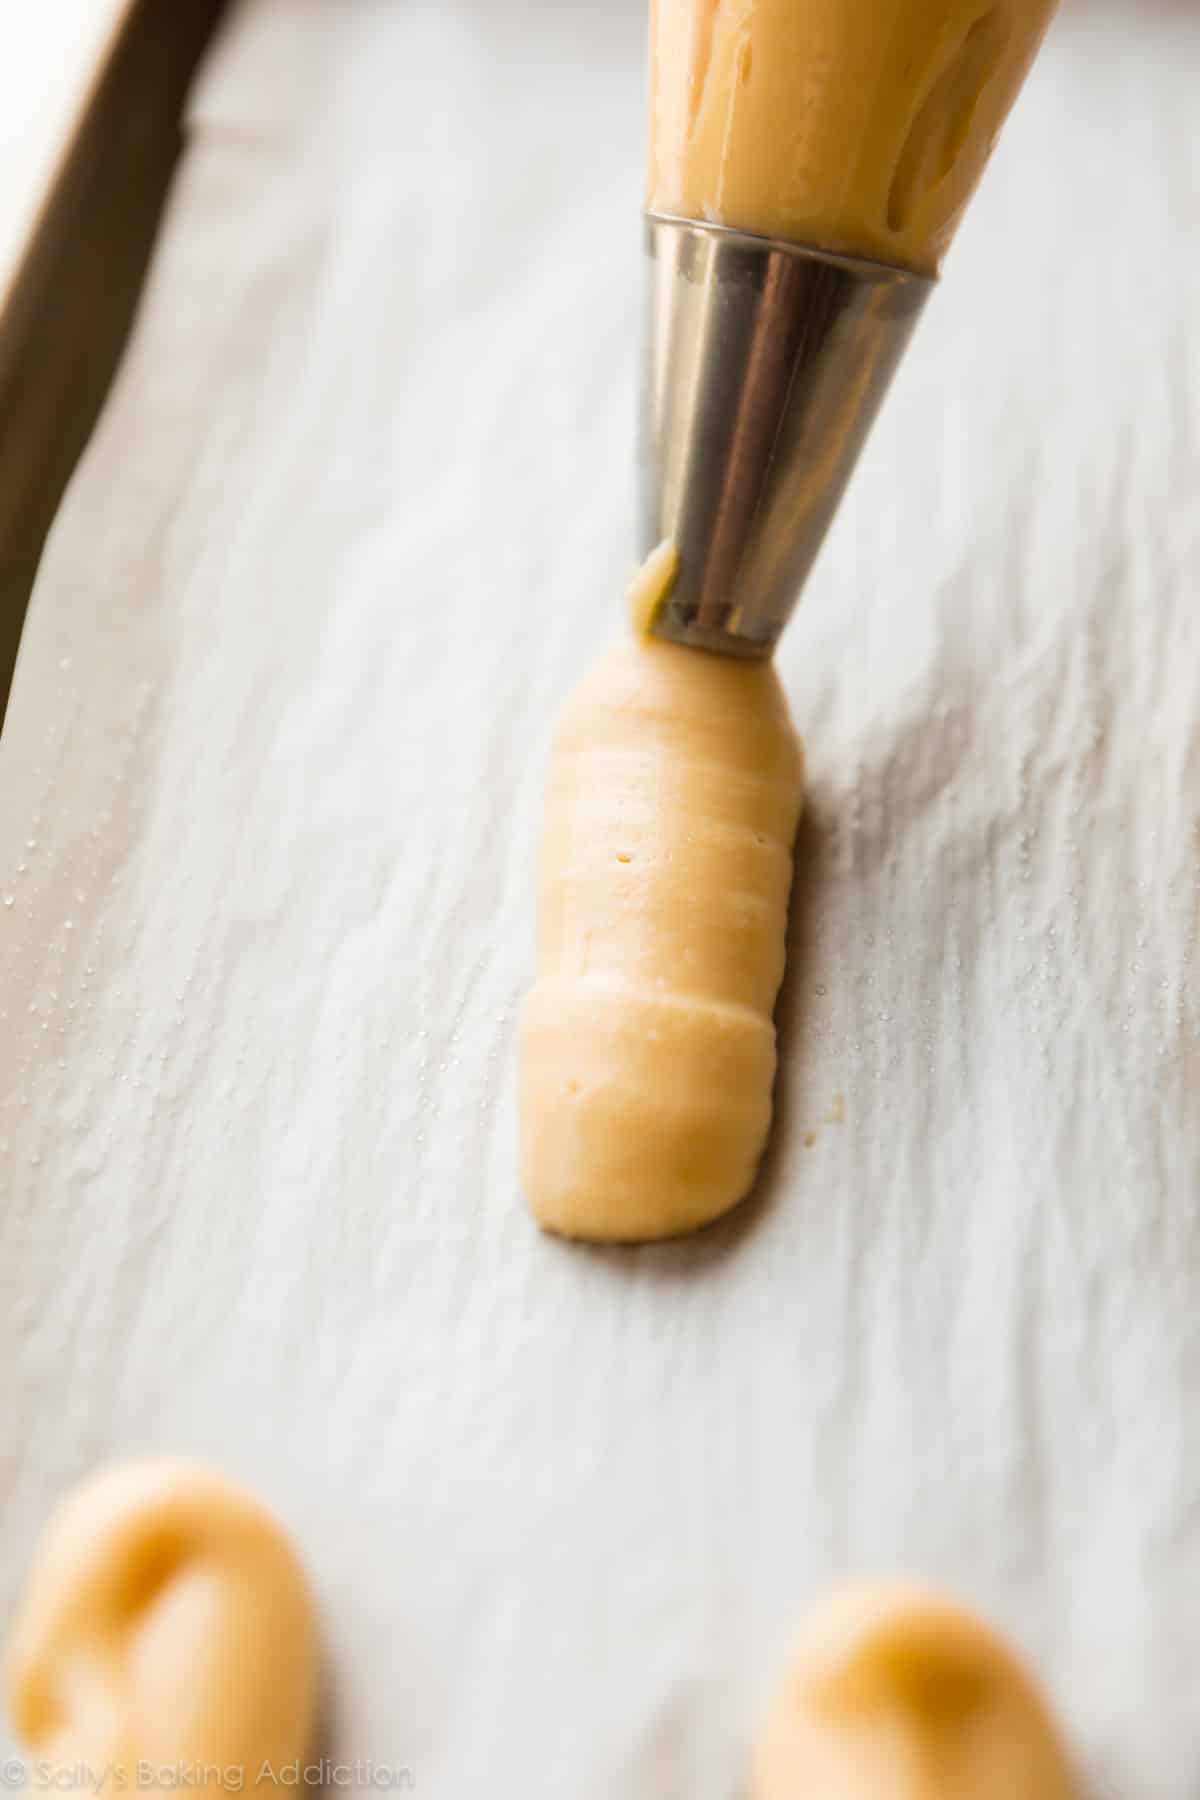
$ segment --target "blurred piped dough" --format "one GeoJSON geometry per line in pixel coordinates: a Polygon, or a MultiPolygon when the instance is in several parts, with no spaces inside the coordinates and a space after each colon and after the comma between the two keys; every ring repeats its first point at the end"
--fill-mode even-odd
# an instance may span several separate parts
{"type": "Polygon", "coordinates": [[[790,1670],[769,1712],[755,1761],[750,1800],[1078,1800],[1069,1760],[1044,1698],[1015,1656],[987,1626],[939,1594],[904,1585],[860,1586],[835,1590],[816,1607],[805,1624],[790,1670]]]}
{"type": "Polygon", "coordinates": [[[258,1503],[202,1464],[151,1458],[108,1469],[74,1489],[51,1518],[36,1555],[12,1636],[6,1672],[10,1713],[17,1734],[34,1755],[58,1769],[86,1766],[123,1772],[128,1790],[275,1788],[283,1771],[313,1748],[318,1682],[317,1629],[304,1575],[280,1527],[258,1503]]]}
{"type": "MultiPolygon", "coordinates": [[[[659,1238],[697,1228],[731,1208],[751,1187],[770,1126],[776,1057],[773,1011],[783,971],[794,838],[803,798],[803,757],[777,676],[770,665],[751,665],[653,640],[626,639],[605,656],[569,699],[558,724],[550,765],[540,875],[537,981],[522,1011],[520,1084],[523,1180],[539,1223],[568,1237],[623,1241],[659,1238]]],[[[673,559],[662,552],[658,578],[668,583],[673,559]]]]}
{"type": "Polygon", "coordinates": [[[652,102],[648,201],[652,209],[933,272],[937,267],[986,166],[995,141],[1040,45],[1058,0],[765,0],[657,0],[652,13],[652,102]]]}

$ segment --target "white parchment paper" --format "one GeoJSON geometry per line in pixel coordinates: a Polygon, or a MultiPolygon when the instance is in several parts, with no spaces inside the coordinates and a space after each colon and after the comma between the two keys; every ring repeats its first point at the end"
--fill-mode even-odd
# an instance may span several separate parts
{"type": "Polygon", "coordinates": [[[1190,0],[1077,0],[1066,9],[997,157],[780,659],[812,763],[782,1022],[778,1131],[756,1199],[695,1242],[635,1253],[570,1250],[537,1235],[515,1176],[513,1014],[531,972],[530,894],[543,758],[554,706],[615,626],[628,567],[643,96],[641,0],[252,0],[233,17],[195,95],[191,139],[131,352],[47,552],[0,755],[0,1616],[8,1616],[41,1520],[66,1482],[112,1453],[173,1446],[212,1454],[271,1498],[296,1535],[320,1592],[334,1689],[330,1753],[410,1770],[422,1795],[724,1800],[738,1789],[755,1712],[807,1597],[832,1576],[897,1568],[955,1584],[1036,1659],[1101,1795],[1193,1800],[1200,1791],[1200,1050],[1200,258],[1200,14],[1190,0]]]}

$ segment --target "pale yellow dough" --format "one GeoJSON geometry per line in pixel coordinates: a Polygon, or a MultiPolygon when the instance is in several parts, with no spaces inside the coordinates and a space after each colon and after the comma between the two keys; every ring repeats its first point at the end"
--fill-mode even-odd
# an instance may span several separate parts
{"type": "Polygon", "coordinates": [[[674,540],[668,539],[658,545],[635,574],[628,590],[627,603],[631,625],[636,635],[643,637],[650,636],[677,577],[680,559],[677,545],[674,540]]]}
{"type": "Polygon", "coordinates": [[[304,1758],[313,1745],[317,1700],[318,1648],[313,1610],[303,1573],[279,1526],[256,1501],[203,1465],[168,1459],[149,1459],[114,1467],[85,1482],[68,1496],[50,1521],[36,1556],[10,1643],[7,1670],[8,1699],[15,1731],[36,1758],[54,1767],[123,1770],[128,1791],[274,1788],[286,1766],[304,1758]]]}
{"type": "Polygon", "coordinates": [[[649,205],[656,210],[934,272],[970,199],[1056,8],[1057,0],[653,0],[649,205]]]}
{"type": "Polygon", "coordinates": [[[1078,1800],[1068,1758],[1046,1703],[1015,1655],[982,1623],[942,1596],[908,1585],[862,1586],[834,1590],[809,1616],[787,1677],[766,1720],[753,1771],[750,1800],[1078,1800]]]}
{"type": "MultiPolygon", "coordinates": [[[[773,1010],[783,971],[793,845],[804,788],[802,754],[775,671],[656,641],[627,639],[606,655],[569,699],[558,724],[549,773],[540,878],[537,982],[525,1004],[521,1023],[520,1092],[523,1180],[536,1216],[545,1228],[575,1238],[626,1241],[659,1238],[697,1228],[733,1207],[752,1184],[770,1124],[776,1056],[773,1010]]],[[[670,581],[671,556],[663,552],[658,565],[659,586],[670,581]]]]}

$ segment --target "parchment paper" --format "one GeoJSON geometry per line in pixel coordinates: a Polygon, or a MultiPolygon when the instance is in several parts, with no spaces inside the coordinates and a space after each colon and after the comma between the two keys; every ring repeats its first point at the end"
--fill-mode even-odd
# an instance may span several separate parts
{"type": "Polygon", "coordinates": [[[780,661],[812,762],[782,1021],[778,1130],[757,1197],[726,1225],[675,1248],[597,1253],[544,1241],[526,1217],[515,1176],[513,1014],[531,973],[531,867],[553,708],[618,622],[629,544],[643,97],[641,0],[253,0],[234,16],[194,98],[193,132],[130,356],[50,542],[0,754],[0,1493],[0,1616],[7,1617],[41,1521],[65,1483],[108,1455],[149,1447],[200,1450],[261,1489],[294,1530],[320,1594],[334,1688],[330,1755],[408,1771],[421,1795],[723,1800],[737,1791],[754,1717],[809,1595],[835,1575],[897,1569],[949,1582],[998,1621],[1042,1670],[1097,1794],[1191,1800],[1200,1792],[1200,1008],[1195,961],[1200,893],[1200,136],[1195,121],[1200,15],[1189,0],[1075,0],[1059,22],[956,249],[780,661]]]}

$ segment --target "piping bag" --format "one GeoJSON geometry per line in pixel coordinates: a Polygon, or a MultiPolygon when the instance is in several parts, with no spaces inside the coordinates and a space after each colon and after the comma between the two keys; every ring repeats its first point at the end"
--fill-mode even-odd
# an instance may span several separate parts
{"type": "Polygon", "coordinates": [[[744,658],[769,658],[804,586],[897,366],[937,280],[942,260],[1050,22],[1057,0],[651,0],[651,110],[645,244],[645,330],[639,434],[638,531],[642,557],[670,539],[678,552],[678,574],[650,624],[655,636],[744,658]]]}

